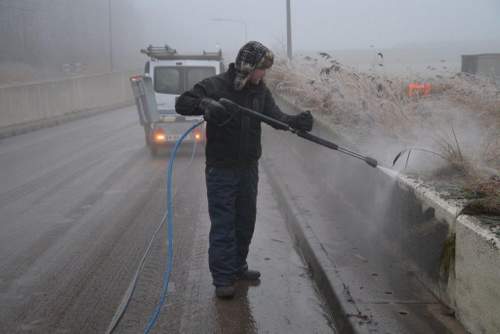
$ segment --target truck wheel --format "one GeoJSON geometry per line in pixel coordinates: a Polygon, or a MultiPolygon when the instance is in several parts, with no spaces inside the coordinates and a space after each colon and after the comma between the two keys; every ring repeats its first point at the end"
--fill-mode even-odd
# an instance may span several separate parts
{"type": "Polygon", "coordinates": [[[145,137],[145,141],[147,146],[151,146],[150,137],[149,129],[146,127],[144,127],[145,137]]]}
{"type": "Polygon", "coordinates": [[[154,157],[158,156],[158,147],[153,144],[151,144],[150,147],[150,151],[152,156],[154,157]]]}

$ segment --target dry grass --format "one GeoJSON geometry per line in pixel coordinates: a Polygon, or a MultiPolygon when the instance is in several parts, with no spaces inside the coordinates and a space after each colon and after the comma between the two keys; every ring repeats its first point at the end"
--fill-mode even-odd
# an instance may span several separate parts
{"type": "MultiPolygon", "coordinates": [[[[268,77],[268,83],[274,91],[290,99],[302,108],[311,110],[316,117],[320,118],[338,132],[361,147],[377,142],[381,149],[390,142],[399,142],[401,149],[412,147],[423,147],[440,155],[446,162],[446,167],[439,170],[453,170],[463,176],[465,186],[472,189],[482,184],[492,184],[491,177],[498,174],[500,167],[500,90],[495,84],[485,79],[463,74],[436,75],[426,78],[419,78],[404,76],[391,76],[374,71],[367,73],[358,72],[347,66],[343,65],[325,53],[314,58],[308,56],[290,63],[282,59],[276,62],[268,77]],[[422,97],[409,97],[407,93],[407,84],[415,81],[431,82],[433,88],[430,96],[422,97]]],[[[500,196],[493,188],[483,187],[493,196],[500,196]]]]}

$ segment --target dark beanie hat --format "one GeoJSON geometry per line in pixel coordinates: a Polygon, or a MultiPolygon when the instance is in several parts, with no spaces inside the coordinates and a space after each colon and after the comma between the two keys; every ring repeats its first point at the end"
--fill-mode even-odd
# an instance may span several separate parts
{"type": "Polygon", "coordinates": [[[273,53],[266,47],[260,43],[255,41],[250,41],[243,46],[239,51],[235,62],[236,76],[234,82],[234,86],[236,90],[241,90],[246,84],[252,72],[256,69],[268,69],[273,65],[274,57],[273,53]]]}

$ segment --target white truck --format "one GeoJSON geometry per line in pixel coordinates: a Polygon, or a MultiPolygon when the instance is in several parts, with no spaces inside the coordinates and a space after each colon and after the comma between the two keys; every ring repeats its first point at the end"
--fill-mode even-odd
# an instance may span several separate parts
{"type": "MultiPolygon", "coordinates": [[[[180,54],[175,50],[167,46],[163,47],[156,47],[150,46],[146,49],[140,50],[150,58],[146,63],[144,74],[130,78],[131,83],[139,116],[140,124],[144,127],[146,144],[150,147],[152,155],[157,156],[159,148],[172,146],[183,133],[191,126],[202,119],[202,116],[188,117],[176,114],[175,109],[176,98],[185,91],[190,89],[198,82],[206,78],[220,73],[224,71],[222,52],[204,52],[200,54],[180,54]]],[[[205,132],[203,126],[192,132],[184,142],[198,142],[203,145],[205,139],[205,132]]]]}

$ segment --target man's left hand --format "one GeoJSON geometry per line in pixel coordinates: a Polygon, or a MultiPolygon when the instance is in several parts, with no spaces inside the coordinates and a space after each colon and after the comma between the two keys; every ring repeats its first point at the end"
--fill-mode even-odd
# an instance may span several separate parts
{"type": "Polygon", "coordinates": [[[310,112],[311,111],[306,111],[291,117],[288,123],[293,129],[308,132],[312,130],[313,122],[313,118],[310,112]]]}

